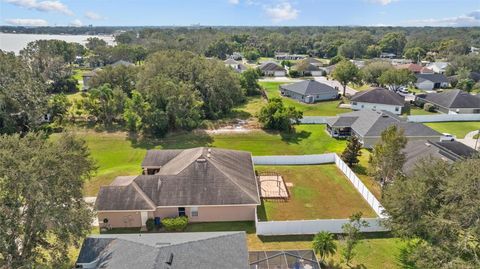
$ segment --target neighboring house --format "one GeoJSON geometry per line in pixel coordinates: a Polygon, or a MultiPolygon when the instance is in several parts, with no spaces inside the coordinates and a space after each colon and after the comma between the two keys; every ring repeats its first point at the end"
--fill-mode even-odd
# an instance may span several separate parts
{"type": "MultiPolygon", "coordinates": [[[[475,82],[476,82],[480,81],[480,73],[478,72],[470,72],[470,73],[468,77],[474,81],[475,82]]],[[[452,75],[454,76],[449,76],[448,79],[450,83],[458,82],[458,75],[452,75]]]]}
{"type": "Polygon", "coordinates": [[[410,63],[411,64],[407,64],[397,65],[396,68],[399,69],[407,69],[416,74],[420,73],[421,74],[429,74],[434,73],[433,71],[423,66],[418,64],[410,63]]]}
{"type": "Polygon", "coordinates": [[[313,250],[289,250],[287,251],[250,251],[249,254],[250,268],[253,269],[291,269],[319,269],[321,268],[313,250]]]}
{"type": "Polygon", "coordinates": [[[365,91],[361,91],[352,96],[351,100],[351,106],[352,110],[360,110],[365,109],[369,110],[388,111],[395,114],[401,115],[403,112],[405,104],[405,97],[402,96],[392,91],[382,88],[375,88],[365,91]]]}
{"type": "Polygon", "coordinates": [[[317,101],[332,100],[338,99],[339,95],[338,90],[326,84],[324,84],[314,80],[307,80],[303,81],[297,82],[290,84],[279,85],[279,89],[282,95],[306,103],[313,103],[317,101]]]}
{"type": "Polygon", "coordinates": [[[291,70],[294,70],[298,71],[300,76],[322,76],[324,73],[324,71],[320,69],[317,65],[311,64],[303,60],[297,64],[293,66],[291,70]]]}
{"type": "Polygon", "coordinates": [[[277,53],[276,52],[274,57],[275,59],[280,61],[285,60],[301,60],[306,58],[306,56],[304,55],[291,54],[280,52],[277,53]]]}
{"type": "Polygon", "coordinates": [[[389,60],[391,64],[395,66],[398,65],[409,64],[413,62],[412,60],[408,59],[402,59],[394,58],[389,60]]]}
{"type": "Polygon", "coordinates": [[[265,77],[266,76],[270,76],[281,77],[286,75],[286,71],[283,67],[278,64],[274,62],[265,62],[260,65],[259,68],[265,77]]]}
{"type": "Polygon", "coordinates": [[[434,105],[438,111],[448,114],[476,114],[480,113],[480,97],[477,95],[472,95],[466,92],[456,89],[454,90],[447,90],[443,92],[439,93],[434,93],[420,94],[416,96],[416,103],[419,105],[426,103],[430,103],[434,105]]]}
{"type": "Polygon", "coordinates": [[[350,60],[350,62],[351,62],[358,68],[363,68],[365,65],[365,61],[361,60],[350,60]]]}
{"type": "Polygon", "coordinates": [[[236,60],[240,60],[244,57],[243,56],[240,52],[234,52],[230,55],[227,55],[227,58],[230,59],[236,60]]]}
{"type": "Polygon", "coordinates": [[[141,164],[145,175],[117,177],[109,186],[102,186],[98,193],[95,206],[101,227],[144,227],[147,219],[153,219],[157,222],[166,217],[188,216],[190,222],[245,221],[255,221],[255,210],[260,201],[257,181],[253,167],[252,158],[250,152],[201,147],[182,150],[149,150],[141,164]]]}
{"type": "Polygon", "coordinates": [[[425,140],[440,141],[442,134],[420,123],[407,122],[406,120],[386,111],[361,110],[353,112],[341,114],[335,117],[329,118],[327,121],[327,130],[332,137],[341,138],[346,138],[353,135],[357,137],[364,147],[371,148],[377,143],[381,136],[381,133],[390,126],[394,125],[404,130],[405,136],[410,140],[425,140]]]}
{"type": "Polygon", "coordinates": [[[449,64],[448,62],[435,62],[428,64],[426,67],[432,70],[433,70],[433,72],[440,74],[444,74],[449,64]]]}
{"type": "Polygon", "coordinates": [[[331,74],[336,67],[336,63],[335,65],[332,65],[324,67],[319,67],[319,69],[323,71],[327,75],[331,74]]]}
{"type": "Polygon", "coordinates": [[[312,57],[308,57],[303,61],[305,61],[310,64],[320,67],[321,66],[323,66],[322,62],[321,62],[318,60],[312,57]]]}
{"type": "Polygon", "coordinates": [[[230,67],[235,71],[241,73],[247,70],[247,67],[241,63],[235,60],[228,58],[230,59],[224,60],[225,66],[230,67]]]}
{"type": "Polygon", "coordinates": [[[383,58],[392,59],[396,57],[396,54],[392,53],[389,53],[383,52],[380,54],[380,58],[383,58]]]}
{"type": "Polygon", "coordinates": [[[459,160],[463,160],[471,157],[478,153],[473,149],[462,143],[457,141],[442,141],[442,142],[426,140],[418,140],[414,141],[409,141],[403,151],[406,156],[406,160],[403,166],[403,172],[407,174],[411,173],[415,168],[418,163],[422,160],[433,158],[443,160],[449,163],[455,162],[459,160]]]}
{"type": "Polygon", "coordinates": [[[200,269],[223,268],[233,268],[246,269],[250,268],[245,232],[196,232],[192,233],[172,233],[138,234],[113,234],[91,235],[84,240],[77,259],[75,268],[94,268],[117,269],[144,268],[153,269],[174,269],[195,268],[200,269]]]}
{"type": "Polygon", "coordinates": [[[417,81],[415,85],[417,88],[422,90],[429,91],[436,89],[448,87],[449,83],[448,79],[445,75],[436,73],[434,74],[415,74],[417,81]]]}
{"type": "Polygon", "coordinates": [[[85,72],[82,74],[83,84],[83,91],[88,91],[89,87],[89,81],[90,81],[92,77],[96,75],[95,70],[91,71],[85,72]]]}
{"type": "Polygon", "coordinates": [[[134,66],[134,64],[130,62],[122,60],[120,60],[110,65],[114,67],[122,65],[123,66],[129,67],[130,66],[134,66]]]}

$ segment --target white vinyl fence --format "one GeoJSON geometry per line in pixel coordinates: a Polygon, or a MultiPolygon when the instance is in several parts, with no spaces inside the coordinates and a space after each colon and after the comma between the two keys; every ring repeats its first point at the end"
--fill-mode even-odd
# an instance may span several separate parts
{"type": "MultiPolygon", "coordinates": [[[[316,220],[305,220],[283,221],[268,221],[264,222],[260,221],[256,221],[256,231],[257,235],[292,235],[311,234],[315,234],[321,231],[327,231],[331,233],[342,233],[342,226],[350,221],[347,219],[318,219],[316,220]]],[[[389,230],[382,225],[382,218],[365,218],[369,226],[361,229],[362,232],[382,232],[389,230]]]]}
{"type": "Polygon", "coordinates": [[[326,124],[326,120],[330,119],[328,118],[334,118],[330,116],[303,116],[303,118],[299,120],[301,124],[326,124]]]}
{"type": "Polygon", "coordinates": [[[414,115],[408,116],[408,121],[413,122],[440,122],[461,121],[480,121],[480,114],[439,114],[437,115],[414,115]]]}
{"type": "Polygon", "coordinates": [[[287,155],[281,156],[283,155],[273,156],[253,156],[253,161],[255,165],[309,165],[316,164],[335,163],[336,153],[328,153],[326,154],[302,155],[287,155]]]}
{"type": "MultiPolygon", "coordinates": [[[[376,213],[380,217],[365,219],[370,225],[361,231],[367,232],[379,232],[389,230],[381,225],[381,220],[387,218],[383,211],[383,207],[373,194],[369,190],[352,170],[341,159],[336,153],[326,153],[328,154],[305,155],[266,156],[256,156],[252,158],[255,165],[304,165],[334,163],[339,169],[348,179],[376,213]]],[[[306,220],[280,221],[259,221],[256,217],[256,230],[258,235],[277,235],[300,234],[313,234],[322,231],[328,231],[332,233],[342,233],[341,228],[349,219],[328,219],[306,220]]]]}

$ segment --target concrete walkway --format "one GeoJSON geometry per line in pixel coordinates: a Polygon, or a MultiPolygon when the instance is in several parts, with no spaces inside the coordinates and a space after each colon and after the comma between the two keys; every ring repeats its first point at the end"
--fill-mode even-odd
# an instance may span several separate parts
{"type": "Polygon", "coordinates": [[[477,143],[477,146],[476,150],[480,150],[480,140],[477,142],[477,139],[472,138],[477,134],[479,133],[479,130],[475,130],[477,131],[473,131],[466,134],[465,138],[461,139],[456,139],[460,142],[470,147],[475,149],[475,147],[476,143],[477,143]]]}

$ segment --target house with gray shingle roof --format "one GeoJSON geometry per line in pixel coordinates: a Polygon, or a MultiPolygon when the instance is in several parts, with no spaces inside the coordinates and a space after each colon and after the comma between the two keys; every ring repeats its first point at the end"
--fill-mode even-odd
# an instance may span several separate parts
{"type": "Polygon", "coordinates": [[[428,161],[432,159],[439,159],[448,163],[452,163],[461,160],[471,158],[477,154],[475,150],[460,142],[456,141],[443,141],[415,140],[413,141],[409,141],[403,151],[405,153],[406,159],[402,169],[404,174],[408,174],[412,172],[420,161],[424,160],[428,161]]]}
{"type": "Polygon", "coordinates": [[[119,269],[142,268],[155,269],[196,268],[200,269],[223,268],[230,268],[249,269],[249,256],[247,248],[245,232],[197,232],[195,233],[168,233],[146,234],[113,234],[91,235],[84,240],[76,264],[76,268],[92,268],[119,269]]]}
{"type": "Polygon", "coordinates": [[[230,67],[235,71],[239,73],[241,73],[247,70],[247,67],[240,62],[237,61],[231,58],[228,58],[228,59],[224,61],[225,66],[230,67]]]}
{"type": "Polygon", "coordinates": [[[434,73],[436,74],[430,73],[418,73],[420,74],[415,74],[417,81],[415,82],[415,86],[419,89],[427,91],[431,91],[432,90],[441,88],[445,88],[449,86],[449,82],[447,77],[445,76],[446,75],[434,73]]]}
{"type": "Polygon", "coordinates": [[[416,97],[416,103],[420,105],[426,103],[430,103],[434,105],[438,111],[448,114],[476,114],[480,113],[480,97],[477,95],[472,95],[466,92],[456,89],[454,90],[447,90],[443,92],[439,93],[430,93],[418,95],[416,97]]]}
{"type": "Polygon", "coordinates": [[[318,101],[333,100],[338,99],[339,95],[338,90],[326,84],[313,80],[306,80],[302,81],[289,84],[280,85],[279,88],[282,96],[292,98],[305,103],[313,103],[318,101]]]}
{"type": "Polygon", "coordinates": [[[399,117],[396,115],[386,111],[362,110],[354,112],[344,113],[328,119],[326,126],[327,131],[332,137],[339,138],[345,138],[355,135],[365,148],[371,148],[377,143],[381,136],[381,134],[384,130],[393,125],[404,130],[404,135],[410,140],[425,140],[440,141],[442,134],[420,123],[409,122],[404,119],[399,117]]]}
{"type": "Polygon", "coordinates": [[[392,91],[382,88],[371,88],[373,89],[358,92],[352,96],[351,100],[351,106],[352,110],[375,110],[382,111],[380,110],[388,111],[397,115],[401,115],[404,109],[405,103],[405,97],[402,96],[392,91]]]}
{"type": "Polygon", "coordinates": [[[106,227],[143,227],[148,219],[161,219],[167,217],[187,216],[190,222],[237,221],[254,220],[256,206],[260,204],[259,192],[250,152],[200,147],[182,150],[149,150],[142,164],[144,175],[117,177],[110,185],[101,187],[98,193],[95,206],[97,212],[100,225],[106,227]]]}
{"type": "Polygon", "coordinates": [[[281,66],[275,62],[270,61],[268,62],[263,63],[258,67],[264,76],[270,76],[281,77],[286,75],[286,70],[281,66]]]}

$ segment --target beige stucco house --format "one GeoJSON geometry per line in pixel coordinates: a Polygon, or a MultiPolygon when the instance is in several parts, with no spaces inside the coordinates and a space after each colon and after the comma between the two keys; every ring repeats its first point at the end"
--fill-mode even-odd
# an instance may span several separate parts
{"type": "Polygon", "coordinates": [[[200,147],[182,150],[149,150],[142,164],[144,175],[118,177],[108,186],[101,187],[96,200],[96,208],[100,225],[113,228],[120,227],[143,227],[149,218],[161,219],[166,217],[187,216],[190,222],[206,222],[255,220],[255,210],[260,201],[258,186],[253,166],[252,158],[250,152],[200,147]]]}

